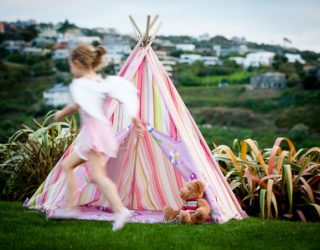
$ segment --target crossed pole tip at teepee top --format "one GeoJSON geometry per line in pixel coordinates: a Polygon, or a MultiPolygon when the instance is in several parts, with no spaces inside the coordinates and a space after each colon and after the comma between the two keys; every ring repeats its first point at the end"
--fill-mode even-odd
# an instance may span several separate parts
{"type": "Polygon", "coordinates": [[[149,14],[147,17],[146,28],[144,33],[141,32],[135,21],[131,15],[129,15],[130,20],[132,24],[134,30],[139,40],[140,46],[141,47],[146,47],[147,45],[151,45],[152,42],[155,38],[162,24],[161,22],[160,22],[152,35],[150,35],[150,32],[152,28],[158,19],[160,15],[156,15],[151,22],[151,17],[149,14]]]}

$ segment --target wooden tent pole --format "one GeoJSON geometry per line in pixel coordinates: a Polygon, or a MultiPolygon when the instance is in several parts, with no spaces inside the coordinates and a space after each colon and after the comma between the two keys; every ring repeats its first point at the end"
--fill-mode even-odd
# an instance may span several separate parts
{"type": "Polygon", "coordinates": [[[145,44],[148,40],[149,35],[150,21],[150,15],[147,16],[146,30],[144,35],[145,39],[144,38],[145,44]]]}
{"type": "Polygon", "coordinates": [[[131,21],[132,27],[139,41],[141,38],[141,37],[137,30],[136,29],[132,22],[131,21]]]}
{"type": "Polygon", "coordinates": [[[159,17],[159,15],[156,15],[152,22],[151,21],[150,28],[148,29],[152,30],[151,29],[159,17]]]}
{"type": "Polygon", "coordinates": [[[129,15],[130,21],[131,21],[133,25],[136,29],[140,36],[141,38],[142,36],[142,34],[140,30],[135,21],[131,15],[129,15]]]}
{"type": "Polygon", "coordinates": [[[162,25],[161,21],[158,26],[153,35],[152,35],[150,40],[154,40],[156,36],[159,31],[159,30],[162,25]]]}
{"type": "Polygon", "coordinates": [[[152,42],[155,38],[162,24],[162,23],[159,24],[155,31],[153,35],[151,35],[150,34],[150,31],[158,19],[160,15],[156,15],[151,22],[151,16],[149,15],[148,14],[147,19],[146,28],[144,33],[143,35],[141,31],[138,27],[135,21],[131,15],[129,15],[130,20],[137,35],[139,40],[141,41],[142,47],[146,47],[147,44],[152,43],[152,42]],[[149,38],[149,34],[150,36],[149,38]]]}

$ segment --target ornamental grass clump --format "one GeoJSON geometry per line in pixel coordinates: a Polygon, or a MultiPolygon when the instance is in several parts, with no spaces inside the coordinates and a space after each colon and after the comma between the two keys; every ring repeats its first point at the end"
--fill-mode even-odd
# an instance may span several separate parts
{"type": "Polygon", "coordinates": [[[233,143],[232,149],[226,145],[214,146],[212,152],[219,165],[241,205],[250,215],[255,216],[259,215],[261,218],[270,219],[268,218],[308,221],[320,221],[320,147],[315,147],[308,149],[303,148],[296,151],[295,147],[291,140],[285,137],[281,137],[276,139],[272,148],[260,149],[258,143],[251,139],[241,140],[235,139],[233,143]],[[282,142],[287,144],[281,147],[282,142]]]}

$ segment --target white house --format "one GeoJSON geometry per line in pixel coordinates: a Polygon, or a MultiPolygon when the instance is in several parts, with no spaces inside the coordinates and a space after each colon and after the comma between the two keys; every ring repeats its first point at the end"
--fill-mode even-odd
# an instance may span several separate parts
{"type": "Polygon", "coordinates": [[[213,49],[218,57],[221,56],[227,56],[232,53],[236,53],[242,55],[247,54],[245,53],[249,52],[249,49],[246,44],[237,44],[230,47],[224,48],[220,45],[219,44],[217,45],[213,45],[213,49]]]}
{"type": "Polygon", "coordinates": [[[210,35],[207,33],[205,33],[197,37],[197,41],[201,42],[202,41],[209,41],[210,39],[210,35]]]}
{"type": "Polygon", "coordinates": [[[243,57],[231,57],[228,59],[233,61],[238,65],[243,65],[244,63],[245,58],[243,57]]]}
{"type": "Polygon", "coordinates": [[[222,65],[222,63],[219,59],[218,57],[210,56],[203,56],[201,59],[201,60],[205,65],[209,66],[218,65],[222,65]]]}
{"type": "Polygon", "coordinates": [[[191,64],[197,61],[201,61],[202,60],[202,56],[197,54],[181,54],[180,57],[179,61],[180,63],[184,63],[191,64]]]}
{"type": "Polygon", "coordinates": [[[300,62],[298,63],[305,64],[305,60],[302,58],[300,54],[296,54],[286,53],[285,56],[288,60],[289,63],[300,62]]]}
{"type": "Polygon", "coordinates": [[[120,65],[122,61],[123,56],[119,54],[110,54],[108,53],[104,58],[104,65],[108,65],[112,64],[116,65],[120,65]]]}
{"type": "Polygon", "coordinates": [[[43,29],[38,36],[44,38],[57,38],[58,34],[58,33],[55,29],[51,28],[45,28],[47,29],[43,29]]]}
{"type": "Polygon", "coordinates": [[[168,56],[167,52],[165,51],[155,51],[156,54],[159,60],[165,69],[169,77],[172,77],[173,75],[173,68],[176,63],[176,58],[172,57],[173,56],[168,56]]]}
{"type": "Polygon", "coordinates": [[[102,47],[103,45],[106,49],[108,54],[114,54],[127,55],[131,53],[131,48],[128,42],[126,41],[105,41],[107,42],[103,42],[102,47]]]}
{"type": "Polygon", "coordinates": [[[34,47],[27,47],[25,48],[24,48],[22,52],[24,53],[22,54],[26,54],[41,55],[45,55],[50,53],[52,51],[49,49],[45,49],[34,47]]]}
{"type": "Polygon", "coordinates": [[[114,28],[106,28],[106,33],[115,35],[119,34],[119,31],[114,28]]]}
{"type": "Polygon", "coordinates": [[[107,30],[105,28],[101,27],[98,27],[91,29],[96,32],[103,33],[101,34],[107,33],[107,30]]]}
{"type": "Polygon", "coordinates": [[[170,41],[171,40],[161,38],[160,40],[160,38],[156,38],[153,43],[154,44],[157,46],[159,52],[160,50],[166,52],[172,51],[176,49],[176,45],[170,41]]]}
{"type": "Polygon", "coordinates": [[[98,42],[100,45],[101,41],[101,38],[97,36],[83,36],[83,35],[70,32],[67,32],[63,34],[62,33],[58,33],[57,38],[57,44],[64,43],[68,43],[71,49],[77,45],[82,43],[91,44],[94,42],[98,42]]]}
{"type": "Polygon", "coordinates": [[[244,38],[246,37],[240,37],[234,36],[231,38],[231,42],[234,44],[241,45],[246,45],[247,43],[246,39],[244,38]]]}
{"type": "Polygon", "coordinates": [[[221,53],[221,45],[213,45],[213,49],[215,52],[217,57],[220,57],[221,53]]]}
{"type": "Polygon", "coordinates": [[[247,68],[251,66],[253,67],[266,66],[271,65],[272,62],[275,54],[274,52],[270,52],[262,51],[263,52],[259,52],[251,53],[247,54],[243,64],[244,68],[247,68]]]}
{"type": "Polygon", "coordinates": [[[193,44],[176,44],[176,48],[177,50],[188,51],[194,51],[195,49],[195,45],[193,44]]]}
{"type": "Polygon", "coordinates": [[[101,45],[107,50],[107,54],[105,60],[106,65],[110,64],[119,65],[122,63],[124,57],[125,57],[131,53],[131,48],[128,40],[123,39],[123,38],[116,35],[108,34],[106,34],[103,40],[101,45]]]}
{"type": "Polygon", "coordinates": [[[39,36],[32,39],[31,44],[36,47],[51,47],[54,43],[55,45],[55,39],[51,38],[39,37],[39,36]]]}
{"type": "Polygon", "coordinates": [[[228,87],[229,85],[229,83],[227,82],[219,82],[218,85],[219,89],[220,88],[228,87]]]}
{"type": "Polygon", "coordinates": [[[285,74],[280,72],[267,72],[262,75],[258,76],[253,76],[250,78],[250,82],[252,89],[264,89],[268,88],[279,89],[286,87],[286,81],[285,74]]]}
{"type": "Polygon", "coordinates": [[[249,53],[249,47],[248,49],[247,45],[243,44],[235,47],[236,52],[240,54],[241,55],[243,55],[247,53],[248,51],[249,53]]]}
{"type": "Polygon", "coordinates": [[[203,56],[196,54],[181,54],[179,59],[178,62],[180,63],[191,64],[197,61],[201,61],[202,62],[206,65],[208,66],[217,65],[222,65],[222,61],[220,61],[218,57],[210,56],[203,56]]]}
{"type": "Polygon", "coordinates": [[[69,33],[58,33],[57,40],[57,44],[64,43],[69,43],[69,41],[70,41],[76,37],[76,35],[69,33]]]}
{"type": "Polygon", "coordinates": [[[54,106],[54,107],[61,106],[65,105],[71,102],[71,96],[69,91],[69,87],[62,84],[55,84],[53,87],[43,92],[43,97],[47,105],[54,106]]]}
{"type": "Polygon", "coordinates": [[[67,59],[69,56],[69,50],[67,49],[58,49],[54,51],[52,58],[55,60],[67,59]]]}
{"type": "Polygon", "coordinates": [[[74,36],[69,40],[69,44],[71,48],[75,47],[76,45],[84,43],[87,44],[93,44],[91,43],[96,42],[100,44],[101,44],[101,38],[97,36],[74,36]]]}
{"type": "Polygon", "coordinates": [[[30,43],[28,43],[22,40],[6,40],[2,42],[2,46],[10,53],[17,52],[22,52],[24,48],[30,45],[30,43]]]}

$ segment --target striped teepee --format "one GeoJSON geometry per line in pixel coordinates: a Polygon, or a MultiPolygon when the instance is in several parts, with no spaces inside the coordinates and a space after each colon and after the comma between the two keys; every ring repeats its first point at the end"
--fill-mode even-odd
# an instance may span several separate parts
{"type": "MultiPolygon", "coordinates": [[[[151,47],[155,34],[149,37],[149,31],[155,22],[157,17],[150,23],[149,15],[146,30],[143,35],[130,16],[133,25],[139,37],[139,41],[118,74],[131,81],[139,90],[140,109],[139,116],[147,128],[143,137],[137,139],[128,119],[124,116],[122,106],[116,99],[107,98],[107,115],[113,126],[121,145],[118,157],[109,159],[107,170],[108,174],[116,184],[123,202],[127,207],[135,212],[131,221],[152,222],[162,221],[162,209],[167,204],[176,209],[181,208],[183,203],[179,195],[179,191],[186,181],[199,178],[207,184],[205,196],[211,208],[211,223],[223,223],[231,219],[242,219],[247,217],[246,213],[242,210],[236,198],[212,155],[210,150],[186,106],[151,47]]],[[[76,218],[83,219],[112,220],[114,216],[109,211],[109,204],[103,197],[95,184],[89,182],[86,162],[76,169],[79,184],[78,203],[83,211],[76,218]]],[[[60,160],[33,196],[25,201],[24,206],[33,209],[54,213],[61,203],[65,195],[66,187],[65,178],[60,165],[60,160]]],[[[66,157],[73,149],[73,143],[64,154],[62,159],[66,157]]]]}

